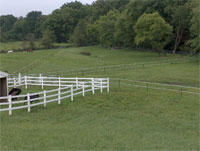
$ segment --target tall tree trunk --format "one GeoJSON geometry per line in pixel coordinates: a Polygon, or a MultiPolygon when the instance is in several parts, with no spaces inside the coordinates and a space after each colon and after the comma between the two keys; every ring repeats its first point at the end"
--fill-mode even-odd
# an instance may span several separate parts
{"type": "Polygon", "coordinates": [[[176,38],[175,45],[173,50],[173,54],[175,54],[178,47],[181,41],[184,30],[184,29],[180,31],[180,27],[178,27],[176,38]]]}

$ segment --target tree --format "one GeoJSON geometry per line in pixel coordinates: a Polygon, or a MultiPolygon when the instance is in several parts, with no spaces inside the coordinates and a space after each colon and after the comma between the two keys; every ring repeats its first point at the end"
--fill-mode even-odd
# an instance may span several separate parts
{"type": "Polygon", "coordinates": [[[84,7],[81,3],[76,1],[77,2],[74,2],[68,3],[62,6],[61,9],[58,9],[54,11],[53,12],[47,19],[45,23],[45,27],[49,30],[54,31],[56,39],[56,42],[67,42],[70,38],[76,26],[81,19],[87,16],[87,12],[86,7],[84,7]]]}
{"type": "Polygon", "coordinates": [[[2,15],[4,16],[0,16],[0,36],[1,34],[0,39],[0,41],[4,42],[8,41],[10,34],[9,36],[11,29],[12,31],[12,29],[14,25],[17,20],[17,18],[12,15],[2,15]]]}
{"type": "Polygon", "coordinates": [[[128,20],[126,14],[123,12],[117,19],[115,26],[115,31],[114,36],[117,46],[122,47],[126,47],[133,46],[134,41],[133,30],[133,29],[130,30],[128,27],[128,26],[132,27],[128,22],[128,20]],[[132,32],[130,32],[131,30],[132,32]]]}
{"type": "Polygon", "coordinates": [[[28,33],[34,33],[36,29],[36,25],[39,20],[39,19],[42,15],[42,12],[38,11],[31,11],[33,12],[29,12],[26,17],[25,19],[26,21],[27,27],[28,25],[28,33]]]}
{"type": "Polygon", "coordinates": [[[15,23],[11,31],[10,30],[11,34],[10,33],[11,37],[10,39],[20,40],[24,40],[26,36],[28,33],[28,25],[26,23],[25,19],[22,17],[18,19],[15,23]]]}
{"type": "Polygon", "coordinates": [[[55,40],[55,35],[53,31],[47,30],[43,33],[43,35],[41,40],[41,44],[46,48],[49,49],[53,47],[53,43],[55,40]]]}
{"type": "Polygon", "coordinates": [[[175,26],[175,33],[176,37],[174,46],[173,53],[175,54],[177,49],[180,44],[181,40],[182,41],[184,34],[188,28],[189,26],[190,16],[190,12],[187,6],[188,5],[180,5],[182,6],[178,6],[175,10],[174,14],[173,15],[173,23],[175,26]]]}
{"type": "Polygon", "coordinates": [[[0,16],[0,28],[2,32],[7,32],[11,30],[14,24],[17,20],[17,18],[12,15],[2,15],[4,16],[0,16]]]}
{"type": "Polygon", "coordinates": [[[135,40],[137,45],[143,45],[141,46],[148,45],[152,47],[152,48],[158,50],[160,55],[166,45],[171,41],[172,33],[173,28],[160,16],[158,12],[156,12],[152,14],[146,14],[144,13],[138,20],[134,27],[136,34],[135,40]]]}
{"type": "Polygon", "coordinates": [[[72,41],[78,45],[78,46],[82,46],[87,45],[88,41],[87,40],[87,26],[88,24],[86,19],[82,19],[84,20],[80,20],[74,31],[74,32],[72,36],[72,41]]]}
{"type": "Polygon", "coordinates": [[[109,13],[105,16],[100,17],[100,18],[97,22],[98,25],[97,26],[99,37],[100,43],[105,46],[110,47],[115,46],[116,44],[114,36],[115,30],[115,24],[117,20],[117,17],[120,15],[118,11],[114,10],[114,11],[107,12],[109,13]]]}
{"type": "Polygon", "coordinates": [[[37,38],[37,39],[42,37],[42,33],[46,30],[46,28],[45,24],[44,24],[48,17],[48,16],[43,15],[41,16],[37,19],[37,21],[35,25],[35,30],[34,35],[35,33],[35,38],[37,38]]]}
{"type": "Polygon", "coordinates": [[[92,7],[92,13],[91,13],[94,20],[94,21],[98,20],[101,16],[105,16],[109,11],[117,9],[115,10],[117,10],[121,12],[129,2],[131,0],[97,0],[94,2],[93,3],[91,7],[92,7]]]}
{"type": "Polygon", "coordinates": [[[192,0],[190,3],[190,5],[192,8],[192,17],[190,21],[190,40],[188,42],[191,48],[193,53],[199,51],[200,53],[200,3],[197,1],[196,0],[192,0]]]}
{"type": "Polygon", "coordinates": [[[34,33],[31,33],[27,35],[26,39],[28,42],[28,47],[31,49],[35,49],[36,46],[34,40],[35,42],[35,37],[34,33]]]}
{"type": "Polygon", "coordinates": [[[99,38],[98,27],[98,23],[96,22],[92,24],[88,24],[87,29],[88,27],[87,31],[87,35],[88,43],[90,45],[94,45],[99,44],[99,38]]]}
{"type": "Polygon", "coordinates": [[[163,6],[163,4],[161,1],[157,0],[131,0],[128,4],[123,11],[121,15],[118,19],[116,26],[116,32],[115,36],[116,38],[123,46],[134,47],[135,45],[134,39],[135,35],[136,35],[134,30],[133,27],[137,21],[140,16],[144,13],[151,13],[157,11],[158,8],[162,10],[163,6]],[[122,38],[121,36],[122,34],[122,38]]]}

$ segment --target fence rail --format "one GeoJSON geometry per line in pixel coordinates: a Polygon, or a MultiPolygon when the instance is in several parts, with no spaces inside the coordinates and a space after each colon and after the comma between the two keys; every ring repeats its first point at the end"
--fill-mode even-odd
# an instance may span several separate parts
{"type": "Polygon", "coordinates": [[[109,79],[112,80],[111,83],[119,84],[118,85],[120,88],[120,85],[125,85],[135,87],[142,88],[146,88],[147,90],[152,89],[159,90],[170,91],[177,92],[181,93],[181,95],[184,93],[199,95],[200,95],[200,88],[198,87],[187,86],[181,85],[170,84],[154,82],[146,81],[147,82],[143,81],[138,81],[129,79],[117,78],[113,78],[109,79]]]}
{"type": "Polygon", "coordinates": [[[51,77],[43,77],[40,73],[40,77],[26,76],[21,76],[21,74],[20,74],[16,77],[8,78],[8,87],[14,87],[25,86],[26,90],[29,86],[40,86],[43,90],[45,85],[46,86],[58,87],[58,88],[51,90],[47,90],[49,91],[44,90],[40,92],[34,93],[28,93],[23,95],[11,96],[11,95],[3,97],[0,97],[0,108],[0,112],[3,111],[9,111],[9,115],[12,115],[12,111],[14,110],[27,108],[29,113],[31,109],[31,107],[39,105],[44,105],[46,108],[46,104],[51,102],[55,102],[57,101],[59,105],[63,99],[70,98],[72,102],[73,100],[74,102],[74,96],[77,95],[82,94],[84,97],[86,92],[91,92],[95,95],[95,90],[100,90],[101,94],[102,93],[104,88],[106,88],[108,93],[109,91],[109,78],[73,78],[51,77]],[[38,98],[33,96],[38,95],[38,98]],[[2,101],[6,101],[7,102],[2,102],[2,101]]]}

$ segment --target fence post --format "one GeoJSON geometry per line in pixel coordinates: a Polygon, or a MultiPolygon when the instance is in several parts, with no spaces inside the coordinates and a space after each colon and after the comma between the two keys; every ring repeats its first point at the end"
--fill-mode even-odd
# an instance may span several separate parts
{"type": "Polygon", "coordinates": [[[78,89],[78,77],[76,77],[76,89],[78,89]]]}
{"type": "Polygon", "coordinates": [[[92,93],[95,94],[95,90],[94,87],[95,89],[94,84],[94,78],[92,78],[92,93]]]}
{"type": "Polygon", "coordinates": [[[39,76],[40,78],[40,83],[41,85],[41,80],[42,76],[40,72],[39,76]]]}
{"type": "Polygon", "coordinates": [[[16,78],[14,78],[14,88],[16,88],[16,78]]]}
{"type": "Polygon", "coordinates": [[[21,84],[21,74],[19,72],[18,81],[20,87],[21,84]]]}
{"type": "Polygon", "coordinates": [[[58,104],[61,104],[60,93],[60,86],[58,89],[58,104]]]}
{"type": "Polygon", "coordinates": [[[27,76],[25,76],[25,87],[27,90],[27,76]]]}
{"type": "Polygon", "coordinates": [[[85,96],[85,90],[84,81],[82,84],[82,95],[85,96]]]}
{"type": "Polygon", "coordinates": [[[100,88],[102,94],[103,92],[103,80],[101,78],[100,88]]]}
{"type": "Polygon", "coordinates": [[[43,91],[44,88],[43,83],[43,78],[41,73],[40,76],[40,83],[43,91]]]}
{"type": "Polygon", "coordinates": [[[28,112],[30,112],[30,94],[28,92],[27,96],[28,106],[28,112]]]}
{"type": "Polygon", "coordinates": [[[149,83],[147,83],[147,92],[149,89],[149,83]]]}
{"type": "Polygon", "coordinates": [[[61,88],[61,77],[59,77],[59,88],[61,88]]]}
{"type": "Polygon", "coordinates": [[[44,89],[44,107],[46,107],[46,91],[44,89]]]}
{"type": "Polygon", "coordinates": [[[71,85],[71,101],[73,101],[73,85],[71,85]]]}
{"type": "Polygon", "coordinates": [[[108,94],[110,90],[109,87],[109,78],[107,78],[107,90],[108,94]]]}
{"type": "Polygon", "coordinates": [[[182,87],[181,90],[181,96],[183,96],[183,91],[182,93],[183,89],[182,87]]]}
{"type": "Polygon", "coordinates": [[[12,115],[12,100],[11,95],[8,96],[9,108],[9,115],[12,115]]]}
{"type": "Polygon", "coordinates": [[[118,81],[119,89],[121,84],[121,79],[119,77],[119,83],[118,81]]]}

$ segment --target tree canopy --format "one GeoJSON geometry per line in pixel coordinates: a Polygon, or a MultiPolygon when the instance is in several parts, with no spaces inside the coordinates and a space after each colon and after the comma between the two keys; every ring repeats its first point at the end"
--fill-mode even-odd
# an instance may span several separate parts
{"type": "Polygon", "coordinates": [[[159,14],[160,13],[156,12],[152,14],[147,14],[145,13],[139,18],[134,27],[134,29],[136,33],[135,41],[138,46],[143,46],[143,45],[151,47],[154,49],[159,51],[159,52],[163,50],[164,48],[171,40],[172,35],[173,27],[168,24],[159,14]]]}

